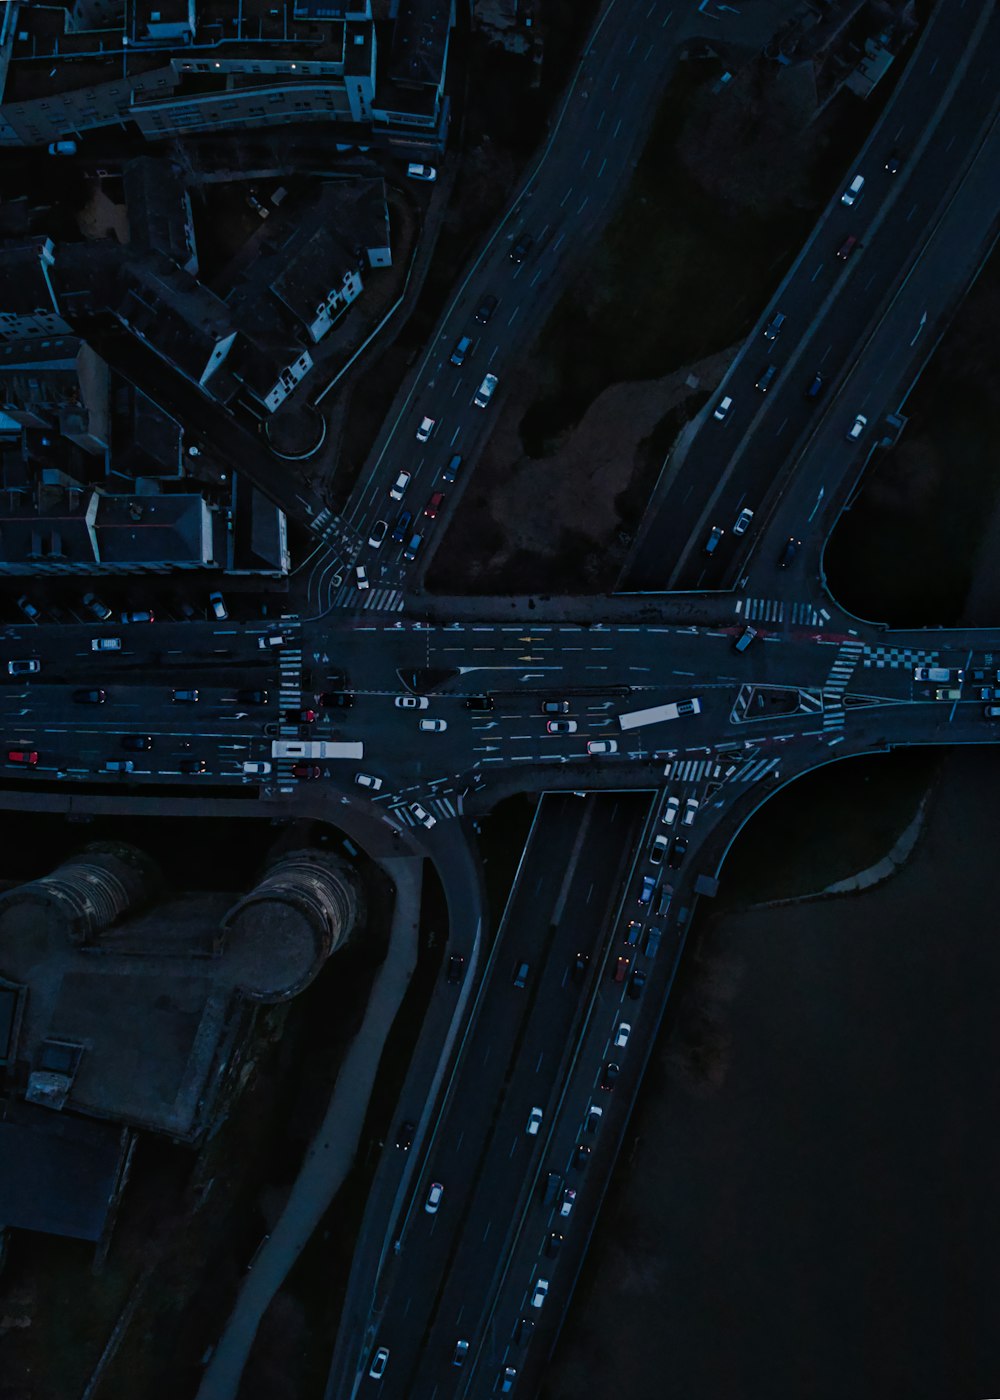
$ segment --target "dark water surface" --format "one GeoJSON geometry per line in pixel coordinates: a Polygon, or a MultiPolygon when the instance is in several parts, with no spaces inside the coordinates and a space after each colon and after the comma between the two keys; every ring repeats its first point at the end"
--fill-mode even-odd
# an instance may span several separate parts
{"type": "Polygon", "coordinates": [[[985,749],[944,758],[929,809],[929,822],[909,866],[890,883],[861,895],[725,914],[702,923],[696,959],[684,983],[674,1021],[657,1052],[564,1339],[542,1393],[550,1400],[626,1394],[630,1400],[846,1400],[982,1400],[1000,1395],[1000,1230],[998,1196],[1000,1173],[1000,941],[997,797],[1000,754],[985,749]]]}

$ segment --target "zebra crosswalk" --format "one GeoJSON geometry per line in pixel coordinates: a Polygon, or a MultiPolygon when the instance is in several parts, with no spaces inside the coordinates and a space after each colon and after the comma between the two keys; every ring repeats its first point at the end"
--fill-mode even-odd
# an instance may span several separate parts
{"type": "Polygon", "coordinates": [[[794,625],[806,625],[821,628],[829,619],[829,613],[824,609],[816,609],[808,602],[789,602],[785,600],[748,597],[736,602],[736,612],[742,611],[743,619],[748,622],[758,621],[780,623],[787,621],[794,625]]]}
{"type": "Polygon", "coordinates": [[[385,611],[398,612],[403,609],[405,597],[403,589],[388,587],[375,587],[360,592],[352,582],[342,584],[332,599],[332,607],[353,608],[360,608],[366,611],[380,610],[385,611]]]}
{"type": "MultiPolygon", "coordinates": [[[[438,820],[445,820],[463,815],[463,798],[461,794],[457,794],[454,799],[447,797],[425,797],[418,799],[421,806],[438,820]]],[[[393,817],[406,826],[419,826],[420,822],[412,812],[408,802],[400,801],[391,808],[393,817]]]]}
{"type": "Polygon", "coordinates": [[[824,687],[826,697],[842,695],[847,686],[861,656],[865,649],[864,644],[856,641],[847,641],[841,644],[824,687]]]}

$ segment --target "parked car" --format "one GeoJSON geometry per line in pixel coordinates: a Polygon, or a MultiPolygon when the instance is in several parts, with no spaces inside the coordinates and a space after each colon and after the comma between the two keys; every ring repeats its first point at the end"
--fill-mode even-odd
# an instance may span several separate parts
{"type": "Polygon", "coordinates": [[[228,619],[228,613],[222,593],[217,590],[209,594],[209,603],[215,619],[220,621],[228,619]]]}
{"type": "Polygon", "coordinates": [[[82,605],[99,621],[109,621],[112,616],[112,610],[108,607],[91,591],[82,596],[82,605]]]}
{"type": "Polygon", "coordinates": [[[27,594],[21,594],[16,601],[16,605],[23,614],[32,622],[38,622],[42,615],[38,607],[33,604],[27,594]]]}
{"type": "Polygon", "coordinates": [[[407,167],[407,176],[412,179],[425,182],[434,182],[437,177],[437,173],[436,168],[424,164],[410,162],[407,167]]]}
{"type": "Polygon", "coordinates": [[[141,610],[134,610],[122,612],[121,617],[121,622],[126,624],[141,623],[151,623],[155,621],[155,617],[153,611],[146,609],[141,610]]]}

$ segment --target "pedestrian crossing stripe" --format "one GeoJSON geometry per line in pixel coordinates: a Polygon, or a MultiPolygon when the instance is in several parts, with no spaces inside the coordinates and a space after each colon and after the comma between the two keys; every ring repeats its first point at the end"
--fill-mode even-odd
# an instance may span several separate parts
{"type": "Polygon", "coordinates": [[[736,612],[742,611],[745,622],[758,621],[780,623],[788,621],[795,625],[806,625],[821,628],[829,615],[806,602],[789,602],[785,600],[748,597],[736,603],[736,612]]]}

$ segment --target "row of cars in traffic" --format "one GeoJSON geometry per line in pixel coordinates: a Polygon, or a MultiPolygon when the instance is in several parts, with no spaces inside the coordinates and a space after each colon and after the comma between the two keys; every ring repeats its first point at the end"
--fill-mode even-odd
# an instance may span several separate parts
{"type": "MultiPolygon", "coordinates": [[[[70,620],[57,607],[46,609],[31,599],[28,594],[22,594],[15,600],[17,608],[31,622],[40,623],[50,614],[55,621],[65,622],[70,620]]],[[[81,607],[99,622],[109,622],[115,619],[115,612],[97,595],[92,591],[84,594],[80,601],[81,607]]],[[[122,624],[149,623],[155,622],[155,615],[152,609],[122,610],[117,617],[122,624]]],[[[215,591],[209,595],[209,609],[214,620],[227,620],[229,615],[227,606],[221,592],[215,591]]],[[[188,620],[196,618],[198,614],[190,604],[184,603],[179,606],[183,617],[188,620]]]]}
{"type": "Polygon", "coordinates": [[[968,679],[975,691],[973,698],[983,702],[983,714],[986,719],[1000,719],[1000,669],[989,667],[972,668],[968,672],[963,668],[950,668],[930,666],[917,666],[913,674],[914,682],[929,684],[934,700],[954,703],[966,698],[963,687],[968,679]]]}

